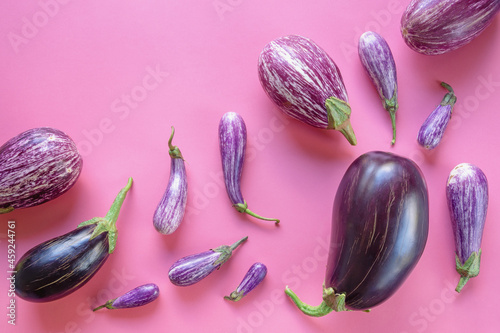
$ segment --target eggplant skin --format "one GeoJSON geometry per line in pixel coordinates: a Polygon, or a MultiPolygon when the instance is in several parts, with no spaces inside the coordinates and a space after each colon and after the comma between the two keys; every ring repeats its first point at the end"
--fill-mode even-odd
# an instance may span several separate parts
{"type": "Polygon", "coordinates": [[[109,255],[109,246],[107,232],[102,233],[93,239],[90,239],[96,225],[88,225],[76,229],[70,232],[37,245],[23,255],[15,267],[16,275],[15,287],[17,295],[22,299],[33,302],[47,302],[56,300],[68,295],[81,287],[90,280],[105,262],[109,255]]]}
{"type": "Polygon", "coordinates": [[[0,149],[0,213],[5,213],[18,208],[25,208],[35,206],[56,198],[70,189],[78,179],[82,168],[82,159],[73,140],[63,132],[53,128],[43,127],[28,130],[7,141],[0,149]]]}
{"type": "Polygon", "coordinates": [[[341,181],[334,201],[330,250],[325,279],[325,288],[333,288],[336,293],[346,293],[346,307],[355,310],[369,309],[388,299],[402,284],[416,265],[422,254],[427,240],[429,214],[427,184],[418,166],[412,160],[389,153],[376,151],[363,154],[351,164],[341,181]]]}

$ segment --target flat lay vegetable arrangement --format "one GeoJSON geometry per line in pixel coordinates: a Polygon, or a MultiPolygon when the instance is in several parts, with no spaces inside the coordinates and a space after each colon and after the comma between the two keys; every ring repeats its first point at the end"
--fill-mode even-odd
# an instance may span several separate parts
{"type": "MultiPolygon", "coordinates": [[[[419,264],[435,222],[430,217],[429,198],[440,194],[429,192],[424,172],[413,159],[388,151],[402,142],[397,137],[397,120],[404,117],[403,102],[398,84],[397,60],[390,48],[395,42],[374,31],[366,31],[360,36],[356,50],[359,57],[353,65],[362,68],[379,97],[372,102],[374,110],[353,110],[352,116],[381,110],[380,117],[386,116],[393,131],[387,133],[387,145],[360,155],[352,161],[332,190],[331,205],[327,210],[329,217],[323,221],[307,221],[307,228],[316,224],[329,225],[330,241],[322,287],[318,285],[318,304],[310,305],[303,301],[301,287],[281,286],[292,311],[314,317],[342,311],[384,311],[384,302],[396,294],[419,264]]],[[[321,48],[314,37],[290,34],[280,37],[270,36],[268,43],[255,52],[255,80],[262,87],[261,96],[287,116],[297,120],[297,126],[310,125],[311,131],[336,130],[348,140],[331,143],[354,149],[362,136],[356,136],[351,123],[351,104],[347,92],[357,88],[346,83],[328,48],[321,48]]],[[[58,301],[82,288],[98,273],[116,247],[119,229],[128,227],[116,222],[128,192],[140,195],[141,187],[133,187],[131,177],[125,187],[119,192],[107,214],[77,224],[75,229],[62,235],[47,234],[46,241],[34,246],[16,261],[15,294],[25,301],[38,303],[58,301]]],[[[20,134],[5,141],[0,148],[0,213],[6,216],[19,209],[33,209],[66,193],[79,179],[84,163],[74,141],[60,129],[41,127],[19,130],[20,134]]],[[[242,234],[226,236],[231,243],[212,248],[199,247],[200,253],[186,252],[182,258],[173,258],[166,250],[164,256],[168,274],[162,281],[148,281],[126,292],[116,292],[108,301],[91,306],[94,312],[103,309],[126,309],[132,313],[138,307],[146,306],[161,297],[168,298],[167,288],[188,289],[209,277],[224,281],[226,289],[220,291],[220,298],[237,311],[238,304],[263,296],[254,291],[274,271],[259,251],[252,252],[255,260],[246,264],[248,271],[241,271],[241,281],[228,280],[223,271],[233,268],[225,262],[239,260],[237,251],[240,247],[258,249],[259,239],[242,234]]],[[[448,249],[455,257],[457,292],[468,298],[466,284],[481,284],[479,272],[481,260],[483,233],[487,219],[489,192],[487,176],[473,161],[464,161],[441,178],[449,213],[449,233],[455,241],[455,248],[448,249]]],[[[500,1],[432,0],[412,0],[401,18],[401,36],[408,47],[423,56],[434,56],[453,51],[469,43],[488,27],[500,9],[500,1]]],[[[213,140],[218,142],[221,178],[227,196],[215,197],[255,223],[255,228],[268,228],[279,240],[280,230],[296,222],[279,218],[279,212],[271,212],[272,218],[255,213],[260,208],[248,204],[244,195],[244,169],[248,138],[256,129],[245,123],[245,113],[222,111],[212,125],[213,140]]],[[[163,145],[168,148],[170,168],[164,168],[169,182],[163,184],[153,211],[146,212],[144,225],[156,231],[155,236],[169,239],[176,230],[182,230],[191,191],[189,157],[185,160],[180,148],[183,144],[174,130],[174,123],[163,145]]],[[[428,82],[429,88],[446,92],[440,104],[433,110],[421,111],[428,117],[413,135],[423,154],[438,154],[445,146],[440,146],[455,106],[460,101],[447,77],[440,87],[434,82],[428,82]]],[[[206,215],[210,223],[222,230],[227,219],[206,215]]],[[[314,193],[303,187],[300,200],[314,200],[314,193]]],[[[259,197],[268,200],[279,200],[262,187],[259,197]]],[[[183,243],[175,243],[176,248],[183,249],[183,243]]],[[[274,110],[254,110],[263,113],[274,110]]],[[[101,310],[98,315],[110,315],[101,310]]],[[[184,134],[190,129],[180,129],[184,134]]]]}

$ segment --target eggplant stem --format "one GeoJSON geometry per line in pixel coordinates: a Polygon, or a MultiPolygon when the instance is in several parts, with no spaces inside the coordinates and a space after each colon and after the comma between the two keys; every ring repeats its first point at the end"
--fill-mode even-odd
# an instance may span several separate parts
{"type": "Polygon", "coordinates": [[[179,158],[183,160],[185,160],[184,159],[180,150],[178,147],[173,145],[172,142],[175,131],[174,127],[172,125],[172,130],[171,135],[168,142],[169,150],[169,154],[171,158],[179,158]]]}
{"type": "Polygon", "coordinates": [[[456,102],[457,98],[451,86],[448,84],[444,82],[441,82],[441,86],[442,86],[449,91],[443,98],[440,104],[442,106],[451,105],[452,108],[456,102]]]}
{"type": "Polygon", "coordinates": [[[332,129],[340,131],[345,137],[351,145],[356,145],[357,141],[353,130],[350,121],[351,107],[347,102],[332,96],[325,101],[326,112],[327,110],[328,124],[327,129],[332,129]]]}
{"type": "Polygon", "coordinates": [[[279,224],[280,220],[279,219],[269,218],[264,217],[257,214],[248,209],[248,205],[245,200],[244,203],[238,203],[233,205],[237,211],[241,213],[245,213],[256,218],[267,221],[275,221],[275,224],[279,224]]]}
{"type": "Polygon", "coordinates": [[[389,109],[388,111],[390,115],[392,124],[393,133],[392,142],[391,140],[391,145],[394,145],[396,141],[396,121],[395,116],[396,110],[394,109],[389,109]]]}
{"type": "Polygon", "coordinates": [[[480,249],[476,253],[476,251],[472,252],[468,259],[462,264],[457,254],[456,257],[456,270],[461,276],[458,284],[456,288],[456,292],[460,293],[463,288],[470,278],[475,277],[479,274],[481,256],[482,250],[480,249]]]}
{"type": "Polygon", "coordinates": [[[458,284],[455,290],[456,290],[456,292],[460,293],[463,288],[468,281],[469,281],[470,277],[466,276],[461,276],[458,284]]]}
{"type": "Polygon", "coordinates": [[[230,246],[231,251],[233,251],[238,247],[244,242],[248,239],[248,236],[246,236],[244,237],[230,246]]]}
{"type": "Polygon", "coordinates": [[[333,310],[324,300],[319,306],[313,306],[306,304],[300,300],[298,296],[286,285],[285,292],[292,300],[295,304],[304,314],[315,317],[320,317],[324,316],[333,311],[333,310]]]}
{"type": "Polygon", "coordinates": [[[104,304],[93,309],[93,312],[97,311],[103,308],[114,309],[115,309],[112,305],[112,303],[117,299],[115,299],[107,301],[105,304],[104,304]]]}
{"type": "Polygon", "coordinates": [[[15,208],[11,206],[4,208],[0,208],[0,214],[3,214],[8,213],[14,210],[15,208]]]}

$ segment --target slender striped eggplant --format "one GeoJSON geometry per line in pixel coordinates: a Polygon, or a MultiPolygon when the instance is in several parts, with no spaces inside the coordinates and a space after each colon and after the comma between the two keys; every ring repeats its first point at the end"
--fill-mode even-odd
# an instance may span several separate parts
{"type": "Polygon", "coordinates": [[[172,283],[177,286],[189,286],[199,282],[206,277],[211,274],[214,270],[218,269],[232,256],[232,252],[241,244],[246,241],[248,237],[245,237],[230,246],[224,245],[218,247],[204,252],[184,257],[175,262],[169,269],[169,278],[172,283]]]}
{"type": "Polygon", "coordinates": [[[133,308],[143,306],[152,302],[158,298],[160,291],[158,285],[152,283],[142,285],[131,290],[123,295],[116,298],[108,301],[104,304],[93,309],[93,312],[103,308],[112,309],[116,309],[133,308]]]}
{"type": "Polygon", "coordinates": [[[58,197],[70,189],[78,179],[82,168],[82,159],[73,140],[66,134],[54,128],[43,127],[28,130],[8,140],[0,149],[0,213],[6,213],[18,208],[26,208],[42,204],[58,197]]]}
{"type": "Polygon", "coordinates": [[[234,301],[238,301],[245,296],[251,291],[258,285],[260,284],[265,277],[267,273],[267,267],[263,263],[257,262],[252,265],[235,291],[231,292],[232,293],[228,296],[223,297],[228,300],[234,301]]]}
{"type": "Polygon", "coordinates": [[[360,36],[358,47],[358,53],[362,64],[375,87],[383,103],[385,110],[389,112],[391,118],[393,133],[391,144],[395,145],[396,137],[396,121],[395,117],[398,106],[398,99],[397,74],[395,62],[390,48],[386,40],[376,32],[368,31],[360,36]]]}
{"type": "Polygon", "coordinates": [[[469,279],[475,277],[479,274],[481,255],[481,242],[487,213],[488,201],[488,185],[486,176],[480,168],[474,165],[467,163],[461,163],[452,170],[447,181],[446,191],[448,206],[450,214],[455,241],[456,249],[456,270],[460,275],[460,279],[455,291],[460,292],[469,279]]]}
{"type": "Polygon", "coordinates": [[[412,0],[401,17],[401,32],[404,40],[409,47],[417,52],[428,55],[436,55],[445,53],[459,48],[469,43],[488,27],[500,9],[500,0],[412,0]]]}
{"type": "Polygon", "coordinates": [[[418,143],[423,147],[430,150],[435,148],[440,143],[452,114],[453,108],[457,99],[451,86],[442,81],[440,85],[447,89],[448,93],[444,97],[441,102],[427,118],[422,125],[417,136],[418,143]]]}
{"type": "Polygon", "coordinates": [[[102,266],[115,248],[117,232],[116,223],[120,209],[128,191],[133,183],[130,177],[126,186],[119,192],[105,218],[99,217],[80,223],[76,229],[63,235],[44,242],[32,248],[23,255],[15,267],[16,274],[15,285],[16,294],[27,301],[36,302],[47,302],[56,300],[66,296],[77,290],[90,280],[102,266]]]}
{"type": "Polygon", "coordinates": [[[324,284],[323,301],[319,306],[310,306],[304,303],[287,287],[286,292],[304,313],[311,316],[322,316],[332,311],[357,310],[367,310],[383,302],[393,295],[406,279],[418,262],[424,250],[428,235],[429,206],[426,182],[418,166],[409,159],[385,152],[370,152],[360,156],[350,166],[341,180],[334,200],[331,239],[324,284]]]}
{"type": "Polygon", "coordinates": [[[172,145],[172,141],[174,134],[174,129],[172,126],[172,132],[168,142],[169,148],[169,154],[171,158],[170,176],[168,184],[165,192],[155,211],[153,218],[153,224],[157,231],[163,234],[171,234],[178,228],[183,219],[187,201],[187,179],[185,166],[183,157],[180,150],[177,146],[172,145]]]}
{"type": "Polygon", "coordinates": [[[256,214],[248,209],[248,204],[244,199],[241,192],[241,178],[246,148],[247,136],[247,131],[245,123],[242,117],[237,112],[227,112],[222,117],[219,124],[219,138],[222,166],[225,184],[227,193],[232,204],[238,212],[247,214],[262,220],[273,221],[279,223],[278,219],[267,218],[256,214]]]}
{"type": "Polygon", "coordinates": [[[339,130],[352,145],[356,145],[357,141],[350,122],[351,107],[348,102],[347,92],[340,72],[337,66],[327,53],[311,40],[301,36],[291,35],[282,37],[272,41],[265,46],[260,55],[258,65],[258,74],[262,87],[272,101],[286,114],[305,123],[318,128],[339,130]]]}

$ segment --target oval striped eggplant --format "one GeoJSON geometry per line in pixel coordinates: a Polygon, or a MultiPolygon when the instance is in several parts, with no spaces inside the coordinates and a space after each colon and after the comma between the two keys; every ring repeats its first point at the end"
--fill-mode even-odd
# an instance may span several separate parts
{"type": "Polygon", "coordinates": [[[199,282],[206,277],[211,274],[214,270],[218,269],[232,256],[232,252],[240,245],[247,240],[247,236],[230,246],[223,245],[211,250],[181,258],[172,265],[169,270],[169,278],[172,283],[177,286],[189,286],[199,282]]]}
{"type": "Polygon", "coordinates": [[[423,147],[430,150],[435,148],[440,143],[452,114],[453,108],[457,99],[451,86],[442,81],[441,85],[448,90],[448,92],[440,103],[424,122],[421,127],[417,136],[418,143],[423,147]]]}
{"type": "Polygon", "coordinates": [[[269,218],[263,217],[249,210],[247,202],[244,199],[241,192],[241,178],[246,148],[247,136],[247,131],[245,123],[242,117],[237,112],[227,112],[222,117],[219,124],[219,140],[223,172],[226,190],[230,200],[233,205],[238,212],[247,214],[262,220],[273,221],[279,223],[278,219],[269,218]]]}
{"type": "Polygon", "coordinates": [[[290,116],[312,126],[325,129],[332,129],[340,131],[352,145],[356,145],[357,141],[350,122],[351,109],[348,100],[347,92],[339,69],[327,53],[311,40],[301,36],[292,35],[282,37],[272,41],[265,46],[260,55],[258,65],[259,79],[264,90],[272,101],[278,106],[281,111],[290,116]]]}
{"type": "Polygon", "coordinates": [[[118,309],[131,308],[143,306],[152,302],[158,298],[159,294],[159,288],[155,283],[150,283],[137,287],[123,295],[116,298],[108,301],[104,304],[93,309],[94,312],[98,310],[103,308],[112,309],[118,309]]]}
{"type": "Polygon", "coordinates": [[[481,33],[491,22],[500,9],[500,1],[496,0],[412,0],[403,14],[401,21],[401,32],[405,42],[412,49],[417,52],[428,55],[439,55],[459,48],[469,43],[481,33]]]}
{"type": "Polygon", "coordinates": [[[475,277],[479,274],[480,261],[481,257],[481,242],[487,213],[488,203],[488,184],[486,176],[480,168],[474,165],[467,163],[461,163],[452,170],[447,181],[446,191],[448,206],[450,214],[455,241],[456,249],[456,269],[460,276],[460,280],[455,291],[460,292],[470,278],[475,277]]]}
{"type": "Polygon", "coordinates": [[[372,82],[375,86],[384,106],[385,110],[389,112],[391,118],[393,133],[391,144],[395,145],[396,137],[396,124],[395,115],[398,108],[397,88],[397,75],[395,62],[390,47],[384,38],[375,32],[367,31],[360,36],[358,47],[358,52],[361,62],[372,82]]]}
{"type": "Polygon", "coordinates": [[[77,229],[39,244],[25,253],[16,265],[15,269],[16,273],[15,288],[16,294],[27,301],[36,302],[47,302],[56,300],[66,296],[77,290],[90,280],[102,266],[115,248],[117,231],[116,224],[120,209],[128,191],[133,183],[131,177],[126,186],[119,193],[105,218],[97,217],[79,224],[77,229]]]}
{"type": "Polygon", "coordinates": [[[78,179],[82,168],[82,159],[73,140],[67,135],[61,131],[53,128],[43,127],[28,130],[8,140],[0,149],[0,213],[6,213],[18,208],[26,208],[42,204],[58,197],[70,189],[78,179]]]}
{"type": "Polygon", "coordinates": [[[424,250],[428,235],[429,219],[428,191],[424,177],[417,165],[409,159],[385,152],[370,152],[360,156],[351,164],[340,182],[334,201],[331,239],[324,284],[323,302],[318,306],[310,306],[304,303],[287,287],[286,292],[304,313],[311,316],[322,316],[332,311],[357,310],[367,310],[383,302],[393,295],[406,279],[418,262],[424,250]]]}
{"type": "Polygon", "coordinates": [[[175,132],[172,126],[172,132],[168,142],[169,148],[169,154],[171,158],[170,176],[168,184],[163,196],[156,209],[153,218],[153,223],[156,230],[163,234],[171,234],[178,228],[183,219],[186,207],[187,199],[187,179],[185,166],[183,157],[180,150],[177,146],[172,145],[172,140],[175,132]]]}
{"type": "Polygon", "coordinates": [[[265,277],[267,273],[267,267],[263,263],[257,262],[252,265],[235,291],[231,292],[232,293],[228,296],[223,297],[228,300],[234,301],[238,301],[245,296],[251,291],[258,285],[260,284],[265,277]]]}

